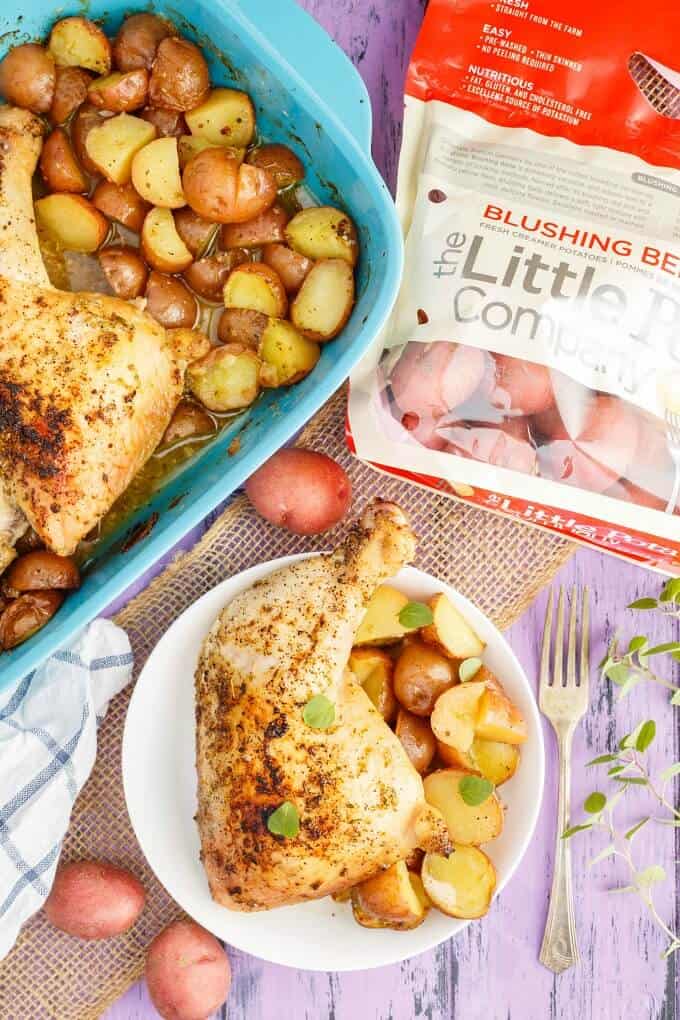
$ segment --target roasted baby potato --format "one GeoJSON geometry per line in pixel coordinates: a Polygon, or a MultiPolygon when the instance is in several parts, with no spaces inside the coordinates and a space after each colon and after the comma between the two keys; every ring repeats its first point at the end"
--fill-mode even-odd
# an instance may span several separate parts
{"type": "Polygon", "coordinates": [[[177,230],[171,210],[167,208],[153,207],[144,219],[141,234],[140,243],[143,256],[151,267],[161,272],[178,273],[186,270],[193,260],[192,254],[182,240],[177,230]]]}
{"type": "Polygon", "coordinates": [[[131,872],[103,861],[81,860],[62,864],[57,870],[53,886],[45,902],[44,908],[47,919],[53,926],[78,938],[91,940],[109,938],[129,930],[137,920],[145,905],[145,893],[143,885],[131,872]]]}
{"type": "Polygon", "coordinates": [[[387,722],[391,723],[396,716],[398,707],[392,686],[393,664],[391,657],[386,653],[377,648],[353,648],[348,663],[348,667],[361,685],[375,707],[387,722]]]}
{"type": "Polygon", "coordinates": [[[202,330],[195,328],[180,327],[169,329],[172,346],[178,358],[184,361],[188,364],[203,357],[213,349],[210,339],[202,330]]]}
{"type": "Polygon", "coordinates": [[[183,399],[178,405],[169,424],[166,429],[162,441],[162,445],[170,445],[174,443],[211,435],[216,429],[215,423],[206,410],[194,403],[183,399]]]}
{"type": "Polygon", "coordinates": [[[488,911],[496,886],[496,873],[491,860],[479,848],[470,846],[456,846],[448,857],[434,853],[426,854],[422,867],[421,874],[424,890],[433,904],[446,915],[458,918],[473,919],[481,917],[488,911]]]}
{"type": "Polygon", "coordinates": [[[213,255],[200,258],[195,261],[184,271],[183,276],[190,287],[206,301],[213,303],[218,303],[222,301],[224,286],[229,275],[236,266],[245,261],[244,257],[237,257],[241,253],[233,252],[218,252],[213,255]]]}
{"type": "Polygon", "coordinates": [[[148,278],[145,295],[147,303],[146,309],[151,316],[167,329],[192,328],[198,316],[198,305],[195,297],[181,280],[173,276],[169,276],[152,270],[148,278]]]}
{"type": "Polygon", "coordinates": [[[502,830],[504,820],[502,807],[494,791],[480,804],[473,806],[467,804],[460,792],[460,782],[472,774],[462,770],[448,768],[430,773],[423,781],[426,800],[432,806],[438,809],[445,818],[453,843],[466,846],[483,844],[496,838],[502,830]]]}
{"type": "Polygon", "coordinates": [[[274,176],[278,189],[283,189],[291,186],[303,180],[304,176],[304,168],[302,163],[294,152],[286,146],[281,144],[266,144],[249,151],[247,158],[247,163],[264,168],[274,176]]]}
{"type": "Polygon", "coordinates": [[[109,222],[94,206],[89,200],[80,195],[56,193],[35,201],[35,210],[37,222],[63,249],[88,253],[96,251],[104,242],[109,232],[109,222]]]}
{"type": "Polygon", "coordinates": [[[218,321],[218,338],[223,343],[238,343],[257,351],[259,346],[262,335],[269,321],[268,315],[248,309],[226,308],[218,321]]]}
{"type": "Polygon", "coordinates": [[[298,382],[312,371],[320,358],[320,349],[318,344],[305,338],[286,320],[270,317],[262,335],[259,347],[259,354],[262,359],[261,381],[263,386],[268,387],[286,386],[298,382]]]}
{"type": "Polygon", "coordinates": [[[292,218],[286,227],[286,241],[292,249],[311,259],[342,259],[352,267],[356,264],[358,256],[358,244],[355,226],[349,216],[341,210],[328,206],[304,208],[292,218]]]}
{"type": "Polygon", "coordinates": [[[158,137],[174,137],[179,138],[187,133],[187,129],[183,113],[152,106],[147,106],[141,112],[139,116],[153,124],[157,131],[158,137]]]}
{"type": "Polygon", "coordinates": [[[437,747],[436,740],[427,720],[408,711],[401,707],[398,713],[395,731],[415,769],[421,774],[425,773],[433,760],[437,747]]]}
{"type": "Polygon", "coordinates": [[[425,717],[431,714],[439,696],[455,683],[451,662],[435,650],[421,642],[415,640],[405,645],[396,663],[394,681],[395,693],[401,705],[410,712],[418,716],[425,717]]]}
{"type": "Polygon", "coordinates": [[[220,232],[220,246],[227,249],[259,247],[274,242],[282,241],[284,237],[284,229],[288,219],[288,213],[279,205],[275,204],[249,221],[242,223],[231,223],[223,225],[220,232]]]}
{"type": "Polygon", "coordinates": [[[350,316],[354,302],[354,274],[350,265],[342,259],[322,259],[314,264],[307,275],[291,306],[291,319],[296,327],[311,340],[325,341],[334,338],[342,329],[350,316]]]}
{"type": "Polygon", "coordinates": [[[131,167],[131,178],[133,186],[144,200],[156,206],[171,209],[180,208],[187,204],[182,187],[176,137],[164,137],[155,139],[135,153],[131,167]]]}
{"type": "Polygon", "coordinates": [[[53,26],[49,39],[48,48],[57,65],[81,67],[99,74],[108,74],[111,67],[111,46],[107,37],[100,27],[88,19],[78,16],[63,18],[53,26]]]}
{"type": "Polygon", "coordinates": [[[262,263],[247,263],[235,269],[230,275],[225,283],[223,297],[226,308],[243,308],[261,312],[266,315],[281,318],[286,315],[288,304],[285,289],[275,271],[262,263]]]}
{"type": "Polygon", "coordinates": [[[423,640],[437,647],[446,655],[452,658],[462,660],[473,657],[479,657],[483,652],[485,645],[467,622],[459,611],[444,594],[440,593],[432,597],[428,602],[433,614],[433,623],[421,630],[423,640]]]}
{"type": "Polygon", "coordinates": [[[202,257],[210,246],[219,228],[216,224],[202,218],[187,206],[175,211],[174,216],[177,232],[189,250],[196,259],[202,257]]]}
{"type": "Polygon", "coordinates": [[[88,188],[88,181],[76,158],[68,135],[63,128],[57,127],[50,134],[44,142],[39,163],[41,173],[47,187],[54,192],[64,192],[78,194],[86,192],[88,188]]]}
{"type": "Polygon", "coordinates": [[[98,259],[105,276],[115,295],[124,299],[134,299],[144,294],[148,277],[148,268],[138,251],[133,247],[121,244],[107,246],[98,252],[98,259]]]}
{"type": "Polygon", "coordinates": [[[116,113],[129,112],[139,109],[145,105],[148,88],[148,72],[142,68],[125,72],[118,71],[94,80],[89,86],[87,96],[88,101],[95,107],[116,113]]]}
{"type": "Polygon", "coordinates": [[[156,130],[153,125],[142,119],[126,113],[122,113],[103,121],[89,130],[85,139],[85,148],[90,161],[106,179],[118,185],[123,185],[130,182],[134,155],[156,137],[156,130]]]}
{"type": "Polygon", "coordinates": [[[234,344],[228,344],[214,350],[188,367],[186,375],[187,384],[192,394],[211,411],[226,412],[244,409],[254,402],[259,393],[260,360],[254,352],[245,346],[234,344]]]}
{"type": "Polygon", "coordinates": [[[85,102],[92,77],[90,73],[81,68],[71,67],[55,67],[56,79],[53,99],[49,112],[50,121],[56,125],[63,125],[81,105],[85,102]]]}
{"type": "Polygon", "coordinates": [[[399,621],[399,613],[409,602],[408,597],[394,587],[387,585],[380,585],[374,593],[368,605],[364,616],[355,636],[355,645],[388,645],[399,641],[409,631],[399,621]]]}
{"type": "Polygon", "coordinates": [[[484,739],[512,744],[521,744],[528,738],[526,723],[521,712],[510,700],[502,690],[495,689],[487,684],[479,703],[475,727],[476,736],[484,739]]]}
{"type": "Polygon", "coordinates": [[[213,147],[200,152],[184,166],[183,184],[188,203],[194,211],[206,219],[221,223],[239,223],[251,220],[273,204],[276,197],[276,185],[273,177],[266,171],[240,162],[238,157],[231,149],[213,147]]]}
{"type": "Polygon", "coordinates": [[[410,930],[421,924],[426,917],[427,907],[419,887],[415,885],[404,861],[400,861],[352,888],[352,905],[355,918],[362,926],[376,928],[392,928],[398,930],[410,930]]]}
{"type": "Polygon", "coordinates": [[[140,232],[149,209],[148,205],[140,196],[132,184],[118,185],[108,181],[100,181],[92,195],[92,202],[96,208],[111,219],[116,221],[136,233],[140,232]]]}
{"type": "Polygon", "coordinates": [[[77,110],[71,124],[71,141],[79,162],[89,174],[97,175],[101,172],[88,154],[86,146],[87,137],[93,129],[100,126],[106,118],[104,114],[85,102],[77,110]]]}
{"type": "Polygon", "coordinates": [[[39,114],[49,112],[55,94],[56,74],[54,58],[43,46],[31,42],[11,48],[0,63],[0,95],[9,103],[39,114]]]}
{"type": "Polygon", "coordinates": [[[437,739],[455,748],[464,753],[468,752],[474,739],[480,702],[486,688],[484,682],[470,681],[455,686],[443,692],[437,699],[431,715],[431,725],[437,739]]]}
{"type": "Polygon", "coordinates": [[[486,778],[496,786],[500,786],[514,775],[520,760],[520,752],[518,746],[496,741],[492,741],[475,737],[471,746],[467,752],[462,752],[453,746],[437,741],[437,752],[442,761],[446,764],[469,771],[476,771],[486,778]]]}
{"type": "Polygon", "coordinates": [[[201,104],[189,109],[186,115],[186,121],[192,135],[204,138],[214,145],[227,144],[238,148],[246,147],[251,143],[255,128],[255,111],[251,100],[247,93],[229,88],[215,88],[201,104]]]}
{"type": "Polygon", "coordinates": [[[80,577],[78,568],[73,560],[44,549],[30,551],[20,556],[12,562],[3,575],[3,585],[5,589],[20,593],[28,591],[51,589],[74,589],[79,587],[80,577]]]}
{"type": "MultiPolygon", "coordinates": [[[[182,133],[178,139],[178,149],[180,165],[183,170],[191,160],[200,153],[208,149],[216,148],[215,144],[202,137],[182,133]]],[[[243,162],[246,150],[242,148],[237,148],[223,143],[221,147],[235,159],[239,164],[243,162]]]]}
{"type": "Polygon", "coordinates": [[[199,48],[186,39],[168,35],[160,41],[152,65],[149,86],[149,97],[152,105],[182,112],[192,110],[204,102],[208,95],[210,87],[208,66],[199,48]]]}
{"type": "Polygon", "coordinates": [[[39,590],[26,592],[9,603],[0,614],[0,649],[7,650],[15,647],[33,635],[52,618],[59,608],[64,598],[63,590],[39,590]]]}
{"type": "Polygon", "coordinates": [[[125,72],[140,69],[150,71],[160,42],[169,35],[175,34],[174,26],[157,15],[148,13],[138,13],[127,17],[123,22],[114,40],[112,49],[114,62],[118,69],[125,72]]]}
{"type": "Polygon", "coordinates": [[[298,253],[293,251],[284,244],[276,243],[268,243],[263,247],[262,257],[263,261],[277,272],[289,295],[296,294],[313,265],[313,261],[298,253]]]}

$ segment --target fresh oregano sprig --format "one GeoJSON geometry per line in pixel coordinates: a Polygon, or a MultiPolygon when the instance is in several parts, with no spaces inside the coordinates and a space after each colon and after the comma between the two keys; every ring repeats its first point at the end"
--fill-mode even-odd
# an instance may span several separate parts
{"type": "Polygon", "coordinates": [[[680,578],[670,578],[664,585],[658,598],[650,597],[644,597],[631,603],[627,608],[641,610],[656,610],[667,616],[680,619],[680,578]]]}

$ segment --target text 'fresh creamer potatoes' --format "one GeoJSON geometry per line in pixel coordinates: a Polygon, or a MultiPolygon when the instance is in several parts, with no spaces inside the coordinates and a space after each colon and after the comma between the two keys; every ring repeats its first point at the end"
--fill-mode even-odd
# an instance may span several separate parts
{"type": "Polygon", "coordinates": [[[498,512],[505,513],[666,572],[680,573],[680,119],[680,7],[675,0],[618,0],[616,5],[548,0],[431,0],[408,72],[397,201],[407,237],[404,284],[388,329],[352,376],[347,439],[358,455],[378,467],[498,512]]]}

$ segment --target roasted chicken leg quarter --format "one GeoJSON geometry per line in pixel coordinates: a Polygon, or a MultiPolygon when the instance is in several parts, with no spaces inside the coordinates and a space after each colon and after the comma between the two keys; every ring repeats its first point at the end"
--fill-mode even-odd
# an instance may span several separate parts
{"type": "MultiPolygon", "coordinates": [[[[34,220],[31,180],[42,147],[42,121],[25,110],[4,106],[0,108],[0,492],[7,520],[11,509],[31,525],[48,547],[68,556],[116,500],[158,444],[182,393],[186,349],[176,349],[174,337],[134,304],[106,295],[63,292],[52,287],[42,262],[34,220]]],[[[8,539],[0,535],[7,559],[8,539]]],[[[17,529],[7,527],[7,536],[17,529]]]]}
{"type": "Polygon", "coordinates": [[[347,667],[354,635],[374,589],[414,556],[415,538],[402,511],[392,503],[374,502],[335,553],[314,556],[277,571],[234,598],[220,614],[204,642],[196,673],[198,816],[203,861],[214,900],[235,910],[260,910],[317,898],[345,889],[404,857],[417,847],[444,852],[451,850],[444,818],[426,803],[421,778],[412,766],[401,745],[347,667]],[[266,822],[273,811],[287,800],[299,815],[299,832],[290,838],[271,833],[266,822]],[[303,712],[310,699],[321,693],[333,704],[335,717],[328,729],[314,729],[304,721],[303,712]]]}

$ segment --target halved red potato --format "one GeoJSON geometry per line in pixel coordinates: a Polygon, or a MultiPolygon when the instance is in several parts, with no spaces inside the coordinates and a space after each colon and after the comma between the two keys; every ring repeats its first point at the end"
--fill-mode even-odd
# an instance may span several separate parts
{"type": "Polygon", "coordinates": [[[130,246],[118,244],[105,247],[98,252],[98,260],[108,282],[116,296],[130,300],[141,296],[145,292],[148,276],[148,267],[137,250],[130,246]]]}
{"type": "Polygon", "coordinates": [[[123,185],[117,185],[108,181],[100,181],[92,195],[92,202],[102,213],[136,233],[140,233],[145,218],[149,210],[149,206],[140,196],[131,183],[123,185]]]}
{"type": "Polygon", "coordinates": [[[276,143],[271,143],[259,146],[248,153],[247,162],[253,165],[261,167],[269,171],[275,177],[278,189],[287,188],[303,180],[305,174],[303,164],[294,152],[287,146],[276,143]]]}
{"type": "Polygon", "coordinates": [[[103,30],[91,20],[80,16],[74,16],[59,20],[54,24],[49,37],[48,48],[57,65],[81,67],[100,74],[108,74],[111,67],[111,45],[103,30]]]}
{"type": "Polygon", "coordinates": [[[348,664],[350,670],[361,685],[376,709],[380,712],[386,722],[391,723],[397,714],[398,706],[393,689],[393,663],[391,657],[385,652],[377,648],[365,648],[357,647],[352,649],[348,664]]]}
{"type": "Polygon", "coordinates": [[[165,36],[158,45],[152,65],[149,86],[149,97],[152,105],[182,112],[192,110],[206,99],[210,88],[209,70],[202,52],[195,44],[184,38],[173,36],[165,36]]]}
{"type": "Polygon", "coordinates": [[[261,337],[259,348],[259,354],[262,359],[261,381],[263,386],[268,387],[287,386],[300,381],[316,366],[320,356],[320,349],[318,344],[302,336],[291,323],[283,319],[270,317],[261,337]]]}
{"type": "Polygon", "coordinates": [[[535,414],[545,411],[553,405],[555,400],[551,371],[548,367],[498,353],[495,357],[496,365],[496,386],[491,396],[491,403],[508,411],[512,411],[527,415],[535,414]]]}
{"type": "Polygon", "coordinates": [[[489,355],[480,349],[447,341],[428,343],[409,341],[390,375],[390,386],[395,399],[402,411],[416,414],[419,421],[435,421],[472,397],[484,380],[489,355]]]}
{"type": "Polygon", "coordinates": [[[321,259],[311,268],[291,305],[291,321],[310,340],[327,341],[337,336],[349,319],[354,303],[355,294],[353,269],[344,259],[321,259]]]}
{"type": "Polygon", "coordinates": [[[180,278],[153,270],[149,275],[145,292],[146,302],[146,311],[164,327],[176,331],[173,346],[177,350],[177,336],[181,335],[183,341],[182,350],[186,352],[186,361],[194,360],[208,352],[204,347],[206,343],[210,348],[210,342],[203,335],[192,329],[196,322],[199,310],[197,299],[180,278]]]}
{"type": "Polygon", "coordinates": [[[493,864],[486,854],[477,847],[469,846],[456,846],[448,857],[433,853],[427,853],[422,864],[421,875],[424,888],[433,905],[449,916],[466,919],[477,919],[487,913],[496,887],[496,874],[493,864]]]}
{"type": "Polygon", "coordinates": [[[150,143],[156,137],[156,128],[146,121],[125,112],[104,120],[90,129],[85,137],[85,148],[90,161],[106,179],[120,185],[128,183],[131,177],[133,159],[137,152],[150,143]]]}
{"type": "Polygon", "coordinates": [[[228,148],[207,148],[188,162],[183,173],[183,184],[188,203],[195,212],[207,219],[222,223],[241,223],[252,219],[274,203],[277,191],[275,179],[265,170],[241,163],[228,148]]]}
{"type": "Polygon", "coordinates": [[[385,645],[392,644],[398,641],[408,633],[408,629],[399,622],[399,614],[409,601],[408,597],[402,592],[392,586],[383,584],[376,589],[368,604],[363,618],[355,636],[355,645],[385,645]]]}
{"type": "Polygon", "coordinates": [[[149,13],[136,13],[125,18],[112,45],[114,64],[122,71],[129,71],[139,69],[151,70],[158,46],[164,38],[175,33],[174,26],[157,15],[149,13]]]}
{"type": "Polygon", "coordinates": [[[216,431],[215,421],[203,408],[192,402],[183,399],[178,405],[161,441],[163,445],[169,445],[179,442],[211,435],[216,431]]]}
{"type": "Polygon", "coordinates": [[[240,252],[236,250],[232,252],[218,252],[209,256],[205,256],[194,261],[183,273],[184,278],[191,288],[206,301],[217,304],[222,303],[224,286],[230,274],[236,266],[245,261],[240,252]]]}
{"type": "Polygon", "coordinates": [[[85,193],[88,189],[88,180],[76,158],[68,135],[63,128],[57,127],[50,134],[44,142],[40,158],[40,171],[47,186],[52,192],[85,193]]]}
{"type": "Polygon", "coordinates": [[[350,217],[344,211],[328,206],[314,206],[301,210],[291,219],[286,228],[286,241],[292,249],[311,259],[341,259],[353,267],[358,259],[358,245],[356,229],[350,217]]]}
{"type": "Polygon", "coordinates": [[[186,112],[186,121],[192,135],[207,139],[214,145],[226,144],[241,148],[246,147],[251,143],[255,129],[255,111],[251,100],[247,93],[229,88],[215,88],[201,104],[186,112]]]}
{"type": "Polygon", "coordinates": [[[239,248],[261,247],[269,243],[282,241],[284,237],[284,230],[289,217],[286,211],[282,206],[275,204],[247,222],[223,224],[220,231],[220,244],[224,249],[239,248]]]}
{"type": "MultiPolygon", "coordinates": [[[[216,147],[214,143],[202,137],[181,133],[178,138],[178,150],[181,170],[183,170],[190,161],[201,152],[216,147]]],[[[232,156],[239,164],[243,162],[246,151],[244,148],[233,147],[223,143],[220,147],[232,156]]]]}
{"type": "Polygon", "coordinates": [[[495,839],[502,831],[504,819],[502,806],[495,792],[491,792],[483,802],[474,806],[466,803],[461,793],[460,784],[470,773],[458,769],[448,768],[429,773],[423,780],[425,795],[428,804],[438,809],[444,817],[453,843],[465,846],[477,846],[495,839]]]}
{"type": "Polygon", "coordinates": [[[397,717],[395,731],[407,754],[411,763],[420,774],[425,773],[433,760],[437,747],[437,742],[427,720],[400,707],[397,717]]]}
{"type": "Polygon", "coordinates": [[[216,224],[202,218],[187,206],[174,212],[175,225],[180,236],[195,258],[199,258],[203,256],[212,243],[219,228],[216,224]]]}
{"type": "Polygon", "coordinates": [[[485,644],[446,595],[441,592],[429,598],[428,603],[433,615],[433,622],[420,630],[424,641],[437,647],[450,658],[462,660],[480,656],[485,648],[485,644]]]}
{"type": "Polygon", "coordinates": [[[194,362],[188,367],[186,375],[187,384],[192,394],[211,411],[226,412],[244,409],[254,402],[260,391],[259,377],[260,371],[260,360],[252,350],[236,343],[214,349],[204,357],[194,362]]]}
{"type": "Polygon", "coordinates": [[[35,43],[26,43],[10,48],[0,63],[0,95],[8,103],[39,114],[43,114],[50,110],[55,92],[56,80],[56,71],[53,55],[42,46],[35,43]]]}
{"type": "Polygon", "coordinates": [[[115,113],[128,112],[139,109],[145,105],[148,87],[148,73],[144,68],[125,72],[117,71],[96,79],[89,84],[87,99],[94,107],[110,111],[115,113]]]}
{"type": "Polygon", "coordinates": [[[53,100],[49,112],[50,121],[56,125],[61,125],[68,121],[74,112],[85,102],[92,75],[84,69],[73,67],[56,67],[56,77],[53,100]]]}
{"type": "Polygon", "coordinates": [[[487,685],[479,681],[470,681],[449,688],[438,697],[431,715],[430,724],[437,739],[443,743],[455,748],[464,754],[470,751],[475,735],[479,706],[487,685]]]}
{"type": "Polygon", "coordinates": [[[487,684],[479,703],[475,725],[475,735],[483,739],[502,742],[510,744],[520,744],[526,741],[528,733],[525,719],[520,711],[502,690],[494,689],[487,684]]]}
{"type": "Polygon", "coordinates": [[[71,141],[78,160],[87,173],[94,175],[100,174],[100,170],[88,154],[86,144],[87,138],[92,130],[102,124],[108,115],[98,110],[86,103],[82,103],[78,108],[71,122],[70,129],[71,141]]]}
{"type": "Polygon", "coordinates": [[[221,315],[218,324],[218,338],[223,343],[238,343],[257,351],[264,331],[269,321],[269,317],[260,312],[249,309],[231,308],[226,308],[221,315]]]}
{"type": "Polygon", "coordinates": [[[288,303],[285,289],[275,271],[262,263],[249,263],[236,268],[229,276],[224,286],[224,303],[226,308],[245,308],[278,318],[283,318],[287,311],[288,303]]]}
{"type": "Polygon", "coordinates": [[[141,112],[139,116],[153,124],[157,131],[159,137],[174,137],[179,138],[187,133],[186,125],[183,113],[152,106],[147,106],[141,112]]]}
{"type": "Polygon", "coordinates": [[[518,745],[475,737],[469,750],[466,752],[437,740],[437,754],[445,764],[471,772],[478,772],[496,786],[500,786],[514,775],[520,761],[520,751],[518,745]]]}
{"type": "Polygon", "coordinates": [[[54,193],[35,202],[35,211],[38,224],[57,241],[60,246],[66,250],[88,253],[96,251],[104,242],[109,232],[109,222],[94,206],[89,200],[80,195],[60,193],[54,193]]]}
{"type": "Polygon", "coordinates": [[[186,270],[193,260],[193,256],[182,240],[177,230],[171,210],[166,208],[153,207],[145,218],[142,228],[140,242],[142,253],[150,266],[161,272],[178,273],[186,270]]]}
{"type": "Polygon", "coordinates": [[[352,902],[355,919],[363,926],[374,928],[392,928],[398,930],[410,930],[421,924],[425,918],[427,911],[426,901],[417,885],[413,881],[405,861],[399,861],[356,886],[352,890],[352,902]]]}
{"type": "Polygon", "coordinates": [[[136,152],[133,158],[131,168],[131,180],[134,187],[143,199],[153,205],[171,209],[181,208],[186,205],[186,199],[183,191],[178,158],[177,140],[173,137],[164,137],[155,139],[136,152]]]}
{"type": "Polygon", "coordinates": [[[263,261],[277,272],[288,294],[292,295],[296,294],[313,265],[313,261],[289,248],[285,244],[277,243],[268,243],[263,247],[262,257],[263,261]]]}
{"type": "Polygon", "coordinates": [[[421,717],[426,717],[431,714],[440,695],[455,683],[456,679],[451,662],[437,650],[418,640],[413,640],[405,644],[396,662],[394,679],[395,693],[401,705],[410,712],[421,717]]]}

